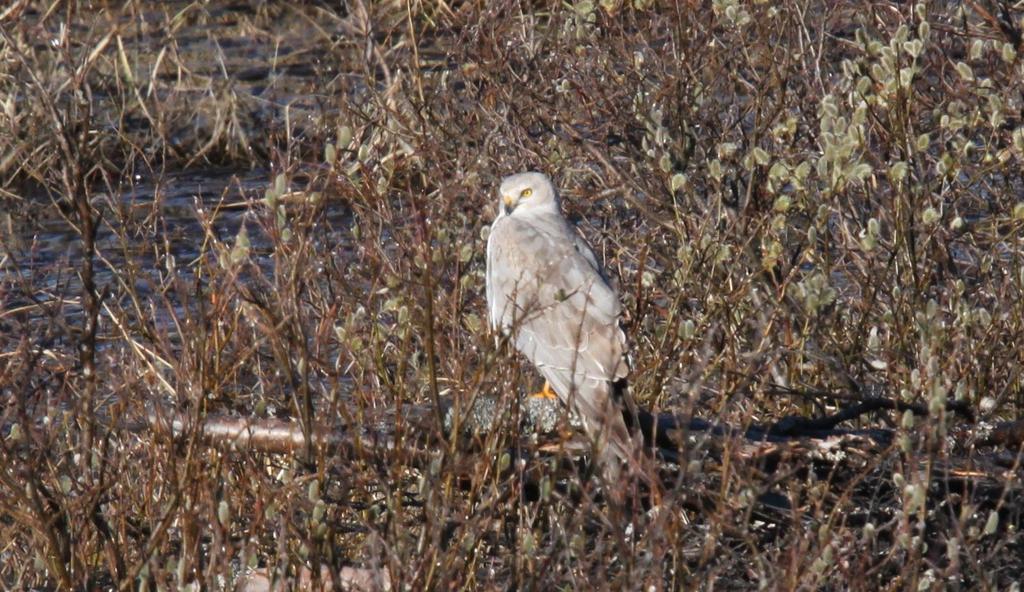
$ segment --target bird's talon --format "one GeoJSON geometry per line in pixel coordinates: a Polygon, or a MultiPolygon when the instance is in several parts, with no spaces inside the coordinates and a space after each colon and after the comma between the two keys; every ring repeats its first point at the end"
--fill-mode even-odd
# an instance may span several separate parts
{"type": "Polygon", "coordinates": [[[539,398],[553,400],[557,399],[557,394],[552,390],[546,381],[543,388],[541,391],[534,393],[528,396],[535,398],[539,398]]]}

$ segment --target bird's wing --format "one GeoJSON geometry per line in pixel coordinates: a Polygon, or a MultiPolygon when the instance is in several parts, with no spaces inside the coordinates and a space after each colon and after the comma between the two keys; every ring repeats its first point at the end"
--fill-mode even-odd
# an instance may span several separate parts
{"type": "Polygon", "coordinates": [[[605,281],[607,285],[607,278],[592,249],[588,243],[581,235],[576,232],[572,232],[571,235],[574,247],[577,251],[605,281]]]}
{"type": "Polygon", "coordinates": [[[603,276],[591,250],[561,219],[550,221],[559,223],[542,224],[504,217],[495,223],[488,241],[487,290],[490,317],[493,325],[505,330],[514,329],[517,347],[536,364],[557,367],[567,371],[574,368],[590,377],[612,380],[625,377],[620,363],[626,349],[624,336],[618,324],[621,309],[617,294],[603,276]],[[530,355],[535,349],[540,357],[530,355]]]}

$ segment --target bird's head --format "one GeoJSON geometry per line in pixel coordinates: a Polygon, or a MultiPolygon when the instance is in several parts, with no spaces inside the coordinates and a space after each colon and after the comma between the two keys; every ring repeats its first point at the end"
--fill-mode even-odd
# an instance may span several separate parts
{"type": "Polygon", "coordinates": [[[499,216],[517,214],[542,213],[546,212],[557,213],[559,209],[558,195],[549,178],[542,173],[534,172],[524,172],[509,176],[503,179],[499,191],[500,200],[499,207],[499,216]]]}

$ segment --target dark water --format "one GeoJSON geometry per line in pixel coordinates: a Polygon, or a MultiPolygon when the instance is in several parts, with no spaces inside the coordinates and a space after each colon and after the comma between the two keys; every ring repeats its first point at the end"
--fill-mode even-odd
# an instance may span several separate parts
{"type": "MultiPolygon", "coordinates": [[[[248,258],[269,276],[273,269],[273,248],[258,219],[270,216],[263,198],[273,181],[264,170],[237,173],[229,170],[207,169],[163,175],[159,180],[141,181],[113,192],[94,193],[93,203],[103,216],[97,232],[94,265],[95,284],[107,303],[132,291],[148,305],[158,298],[174,299],[173,291],[167,289],[170,279],[192,285],[198,269],[234,243],[244,223],[250,244],[248,258]],[[220,242],[221,252],[213,247],[220,242]]],[[[60,209],[44,197],[37,196],[26,201],[34,211],[32,216],[11,212],[0,213],[5,248],[0,254],[0,330],[13,331],[14,327],[3,323],[16,317],[24,321],[39,320],[46,305],[56,305],[67,320],[76,321],[80,313],[82,241],[75,227],[59,214],[60,209]]],[[[349,212],[343,207],[326,207],[316,230],[318,247],[342,254],[348,241],[349,212]]]]}
{"type": "MultiPolygon", "coordinates": [[[[91,108],[99,132],[139,142],[169,142],[172,154],[184,155],[165,173],[130,176],[116,188],[92,187],[93,207],[103,215],[96,237],[95,280],[99,289],[115,294],[134,291],[144,298],[153,297],[172,274],[190,280],[202,255],[210,253],[213,238],[230,245],[244,222],[252,245],[251,258],[263,269],[270,265],[270,246],[254,220],[267,212],[261,201],[275,176],[265,168],[223,169],[204,164],[204,157],[189,162],[218,131],[225,105],[233,109],[227,143],[242,153],[239,161],[270,167],[274,145],[283,139],[302,151],[307,134],[336,126],[339,104],[359,88],[361,74],[339,68],[339,59],[325,60],[323,49],[351,34],[351,24],[330,13],[318,16],[316,9],[243,3],[162,2],[99,8],[74,12],[71,24],[62,22],[63,12],[51,14],[37,26],[43,15],[27,10],[21,20],[31,29],[38,54],[58,59],[56,48],[67,35],[73,50],[87,50],[109,30],[124,48],[123,58],[112,41],[108,46],[111,59],[98,61],[91,108]],[[171,128],[156,134],[136,104],[111,95],[110,80],[127,70],[151,113],[155,106],[184,115],[168,119],[171,128]]],[[[0,203],[0,246],[0,332],[12,332],[11,318],[36,315],[39,304],[58,303],[64,315],[79,315],[81,240],[72,218],[61,214],[63,198],[32,190],[0,203]]],[[[342,242],[346,213],[336,207],[325,210],[325,228],[318,240],[342,242]]],[[[32,100],[28,94],[17,94],[16,102],[32,100]]]]}

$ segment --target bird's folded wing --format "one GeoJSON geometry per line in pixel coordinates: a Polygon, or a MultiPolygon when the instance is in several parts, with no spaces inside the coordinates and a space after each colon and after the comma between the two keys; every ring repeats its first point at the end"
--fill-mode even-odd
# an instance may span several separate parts
{"type": "Polygon", "coordinates": [[[545,231],[543,227],[505,220],[503,224],[495,224],[488,244],[488,296],[492,324],[512,332],[516,347],[535,364],[556,388],[560,382],[566,387],[560,394],[565,394],[570,385],[587,379],[614,380],[626,376],[624,335],[618,325],[620,306],[617,295],[602,275],[591,250],[572,232],[545,231]],[[553,372],[560,375],[551,381],[553,372]]]}

